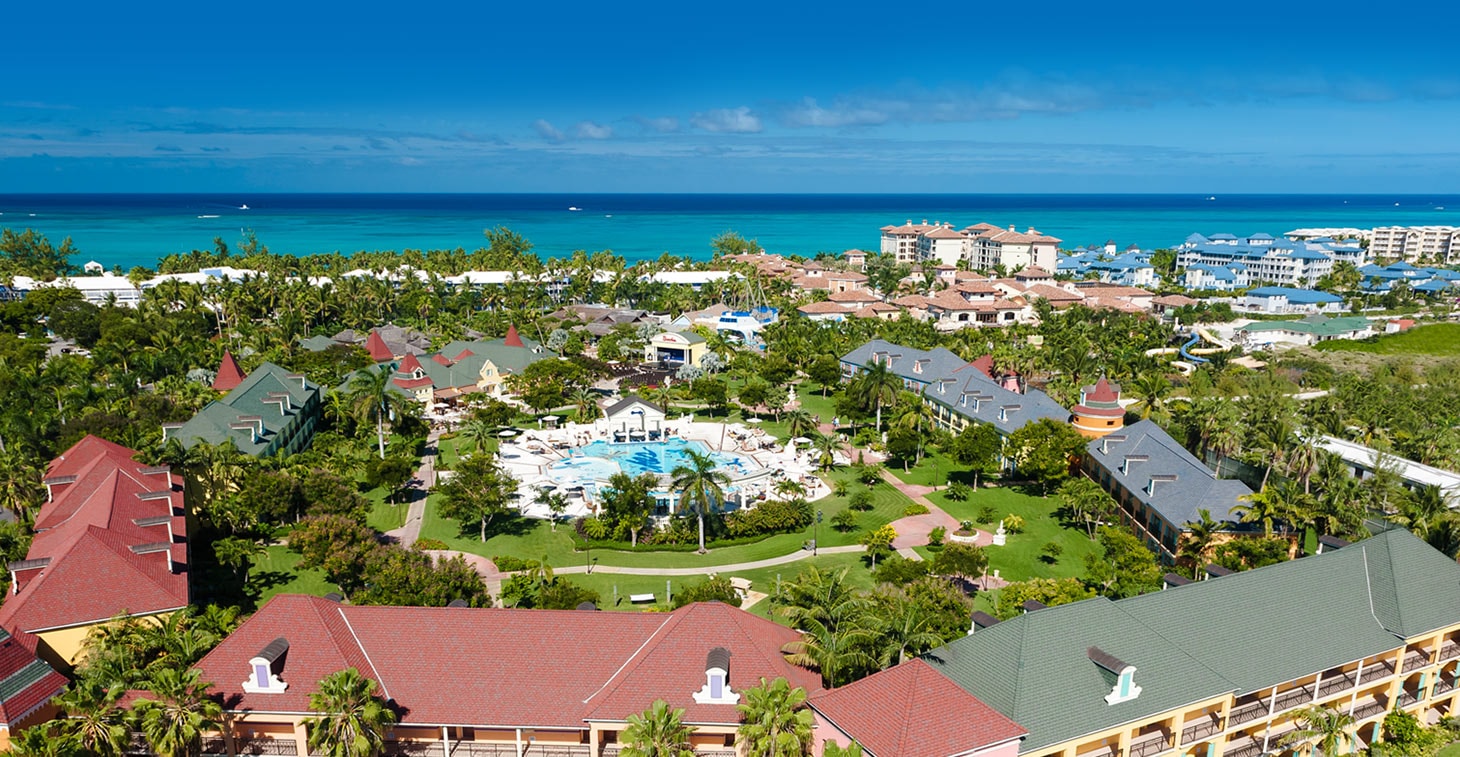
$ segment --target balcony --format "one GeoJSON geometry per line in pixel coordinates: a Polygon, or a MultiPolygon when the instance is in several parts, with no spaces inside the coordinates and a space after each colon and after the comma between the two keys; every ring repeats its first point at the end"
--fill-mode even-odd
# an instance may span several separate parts
{"type": "Polygon", "coordinates": [[[1221,725],[1219,716],[1214,713],[1203,717],[1186,725],[1181,732],[1181,745],[1186,746],[1220,731],[1221,725]]]}
{"type": "Polygon", "coordinates": [[[1321,699],[1331,696],[1339,692],[1352,688],[1355,682],[1355,677],[1353,673],[1346,673],[1330,678],[1326,674],[1320,682],[1318,693],[1318,698],[1321,699]]]}
{"type": "Polygon", "coordinates": [[[1387,703],[1370,698],[1356,704],[1351,714],[1354,720],[1360,720],[1387,712],[1387,703]]]}
{"type": "Polygon", "coordinates": [[[1243,723],[1251,721],[1263,716],[1267,713],[1267,707],[1264,702],[1258,701],[1235,708],[1231,712],[1229,716],[1229,725],[1234,726],[1243,723]]]}
{"type": "Polygon", "coordinates": [[[1379,663],[1365,664],[1360,679],[1360,684],[1364,684],[1393,675],[1394,671],[1394,664],[1390,661],[1386,660],[1379,663]]]}
{"type": "Polygon", "coordinates": [[[1257,757],[1262,751],[1262,743],[1250,737],[1246,737],[1229,742],[1224,751],[1225,757],[1257,757]]]}
{"type": "Polygon", "coordinates": [[[1439,696],[1450,692],[1455,689],[1455,682],[1452,680],[1444,680],[1442,679],[1436,683],[1433,688],[1432,696],[1439,696]]]}
{"type": "Polygon", "coordinates": [[[1149,757],[1171,748],[1170,735],[1163,731],[1158,731],[1150,734],[1138,737],[1131,742],[1129,749],[1130,757],[1149,757]]]}
{"type": "Polygon", "coordinates": [[[1428,652],[1417,650],[1405,654],[1403,668],[1407,672],[1426,666],[1430,663],[1430,656],[1428,652]]]}
{"type": "Polygon", "coordinates": [[[1278,712],[1290,709],[1297,706],[1310,703],[1313,699],[1313,685],[1308,685],[1289,690],[1278,694],[1275,700],[1273,711],[1278,712]]]}
{"type": "Polygon", "coordinates": [[[1398,697],[1398,705],[1401,707],[1406,707],[1415,704],[1418,700],[1418,696],[1414,693],[1407,691],[1402,691],[1398,697]]]}
{"type": "Polygon", "coordinates": [[[1441,646],[1439,658],[1441,662],[1460,657],[1460,644],[1452,640],[1448,640],[1441,646]]]}

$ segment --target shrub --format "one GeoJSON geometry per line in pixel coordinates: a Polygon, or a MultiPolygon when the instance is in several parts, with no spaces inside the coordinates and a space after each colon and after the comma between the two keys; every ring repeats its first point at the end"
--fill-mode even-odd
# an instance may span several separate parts
{"type": "Polygon", "coordinates": [[[887,557],[879,563],[873,574],[874,579],[879,583],[889,583],[901,586],[909,584],[918,579],[928,575],[930,566],[928,562],[917,560],[911,560],[895,554],[887,557]]]}
{"type": "Polygon", "coordinates": [[[525,559],[507,555],[496,555],[491,558],[493,563],[500,572],[517,572],[529,570],[538,567],[541,563],[537,560],[525,559]]]}
{"type": "Polygon", "coordinates": [[[1009,514],[1002,522],[1004,527],[1007,532],[1017,534],[1023,532],[1026,524],[1024,518],[1014,514],[1009,514]]]}
{"type": "Polygon", "coordinates": [[[843,510],[831,518],[830,522],[833,528],[843,532],[854,530],[857,526],[857,518],[854,512],[850,510],[843,510]]]}
{"type": "Polygon", "coordinates": [[[971,488],[966,484],[960,481],[956,481],[949,484],[945,492],[945,496],[949,499],[955,501],[966,501],[971,495],[971,488]]]}
{"type": "Polygon", "coordinates": [[[969,520],[960,521],[959,528],[957,534],[966,536],[975,532],[975,525],[973,521],[969,520]]]}
{"type": "Polygon", "coordinates": [[[759,504],[752,508],[744,509],[731,514],[724,519],[728,534],[733,538],[737,537],[801,531],[810,526],[814,518],[814,511],[809,502],[799,499],[790,500],[770,500],[759,504]]]}
{"type": "Polygon", "coordinates": [[[1059,557],[1063,553],[1063,548],[1059,543],[1051,541],[1044,544],[1041,550],[1041,560],[1048,564],[1053,564],[1057,562],[1059,557]]]}
{"type": "Polygon", "coordinates": [[[914,502],[906,506],[902,514],[904,517],[920,515],[929,513],[928,507],[920,503],[914,502]]]}
{"type": "Polygon", "coordinates": [[[992,524],[997,517],[996,511],[994,507],[988,505],[984,505],[979,509],[977,517],[978,522],[984,524],[992,524]]]}
{"type": "Polygon", "coordinates": [[[833,483],[831,490],[833,495],[839,497],[844,497],[848,495],[849,489],[848,483],[844,480],[838,480],[833,483]]]}
{"type": "Polygon", "coordinates": [[[873,486],[883,481],[882,475],[882,469],[880,465],[874,463],[860,466],[857,472],[857,479],[866,486],[873,486]]]}
{"type": "Polygon", "coordinates": [[[931,530],[928,537],[928,546],[933,547],[937,547],[942,545],[946,537],[947,529],[941,525],[931,530]]]}
{"type": "Polygon", "coordinates": [[[579,522],[580,529],[584,536],[593,540],[601,540],[607,538],[609,531],[609,526],[605,521],[599,518],[584,518],[579,522]]]}
{"type": "Polygon", "coordinates": [[[852,510],[863,512],[873,510],[873,505],[872,496],[870,490],[862,489],[855,493],[850,497],[848,507],[852,510]]]}
{"type": "Polygon", "coordinates": [[[449,548],[447,544],[440,540],[432,538],[418,538],[414,544],[415,550],[445,550],[449,548]]]}
{"type": "Polygon", "coordinates": [[[676,609],[695,602],[719,601],[737,607],[741,605],[742,601],[738,594],[734,591],[729,578],[725,576],[711,576],[702,581],[681,587],[673,596],[673,605],[676,609]]]}

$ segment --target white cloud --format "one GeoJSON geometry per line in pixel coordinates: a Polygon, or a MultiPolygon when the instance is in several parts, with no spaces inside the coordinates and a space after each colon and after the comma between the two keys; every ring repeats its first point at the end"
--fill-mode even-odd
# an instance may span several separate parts
{"type": "Polygon", "coordinates": [[[694,114],[690,121],[693,126],[706,131],[721,133],[759,133],[762,129],[762,120],[745,105],[731,109],[715,109],[694,114]]]}
{"type": "Polygon", "coordinates": [[[601,125],[594,122],[585,120],[577,124],[576,129],[576,136],[581,139],[592,139],[599,140],[611,138],[613,135],[613,131],[611,127],[606,125],[601,125]]]}
{"type": "Polygon", "coordinates": [[[674,133],[680,131],[680,124],[678,119],[673,117],[650,117],[636,116],[634,120],[647,130],[663,134],[674,133]]]}
{"type": "Polygon", "coordinates": [[[559,143],[564,141],[565,137],[561,131],[560,131],[549,122],[543,119],[538,119],[532,123],[533,129],[545,140],[554,143],[559,143]]]}
{"type": "Polygon", "coordinates": [[[838,127],[876,125],[889,121],[889,114],[885,111],[869,107],[861,107],[839,102],[834,104],[829,108],[823,108],[813,98],[806,98],[799,104],[789,108],[782,114],[782,120],[786,125],[796,127],[838,127]]]}

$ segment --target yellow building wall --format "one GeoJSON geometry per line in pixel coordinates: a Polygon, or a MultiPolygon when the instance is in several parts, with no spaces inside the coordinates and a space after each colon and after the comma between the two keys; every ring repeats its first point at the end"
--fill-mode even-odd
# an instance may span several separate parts
{"type": "MultiPolygon", "coordinates": [[[[38,649],[39,656],[54,667],[63,672],[70,670],[84,657],[84,644],[92,629],[107,625],[109,620],[96,623],[38,632],[35,634],[40,642],[38,649]]],[[[173,614],[168,612],[154,615],[134,616],[138,619],[156,624],[173,614]]]]}

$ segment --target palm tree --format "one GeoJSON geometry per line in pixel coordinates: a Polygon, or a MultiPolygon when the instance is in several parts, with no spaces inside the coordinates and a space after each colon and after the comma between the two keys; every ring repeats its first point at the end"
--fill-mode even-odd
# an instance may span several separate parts
{"type": "Polygon", "coordinates": [[[106,687],[84,681],[77,681],[72,687],[53,701],[68,718],[61,723],[62,731],[75,739],[77,744],[87,753],[99,757],[120,757],[128,747],[131,732],[127,722],[127,712],[115,705],[125,691],[124,685],[116,684],[106,687]]]}
{"type": "Polygon", "coordinates": [[[1323,757],[1337,757],[1345,744],[1351,742],[1352,738],[1349,731],[1356,722],[1351,715],[1335,710],[1319,706],[1313,706],[1297,714],[1296,720],[1302,727],[1291,732],[1283,739],[1284,746],[1293,746],[1304,743],[1311,743],[1323,757]]]}
{"type": "Polygon", "coordinates": [[[1183,537],[1179,552],[1180,559],[1191,564],[1194,578],[1196,573],[1206,562],[1206,556],[1213,544],[1217,534],[1222,528],[1222,524],[1213,520],[1209,509],[1203,508],[1198,510],[1199,520],[1186,523],[1187,534],[1183,537]]]}
{"type": "Polygon", "coordinates": [[[32,521],[32,509],[42,498],[45,491],[41,484],[44,469],[38,462],[23,453],[15,446],[7,450],[0,451],[0,507],[12,511],[20,521],[28,523],[32,521]]]}
{"type": "Polygon", "coordinates": [[[1154,414],[1160,416],[1164,414],[1164,400],[1171,393],[1172,385],[1163,373],[1156,372],[1147,372],[1138,376],[1132,387],[1136,396],[1142,400],[1142,419],[1149,418],[1154,414]]]}
{"type": "Polygon", "coordinates": [[[490,443],[495,437],[496,427],[485,418],[474,413],[463,423],[458,432],[458,438],[469,443],[468,448],[472,454],[480,454],[486,451],[490,443]]]}
{"type": "Polygon", "coordinates": [[[893,402],[903,387],[902,378],[891,372],[886,363],[873,361],[863,366],[862,373],[854,382],[850,388],[863,406],[875,406],[875,428],[880,431],[883,405],[893,402]]]}
{"type": "Polygon", "coordinates": [[[626,757],[694,757],[694,752],[689,743],[690,734],[695,730],[682,722],[684,709],[671,709],[666,701],[660,699],[654,701],[650,708],[642,713],[628,715],[627,726],[622,733],[623,747],[620,754],[626,757]]]}
{"type": "Polygon", "coordinates": [[[923,605],[900,590],[895,590],[890,602],[881,613],[883,620],[877,640],[879,647],[878,663],[884,669],[900,664],[911,655],[918,655],[942,644],[946,641],[932,629],[932,619],[926,612],[923,605]]]}
{"type": "Polygon", "coordinates": [[[686,449],[684,463],[671,470],[672,488],[678,492],[678,509],[682,512],[689,510],[695,513],[698,523],[699,550],[702,554],[706,551],[705,544],[704,519],[705,513],[718,506],[724,499],[723,485],[729,483],[729,477],[717,469],[717,463],[709,454],[686,449]]]}
{"type": "Polygon", "coordinates": [[[1241,523],[1261,523],[1265,537],[1272,537],[1274,522],[1282,522],[1291,516],[1291,503],[1286,496],[1284,488],[1278,485],[1265,486],[1261,491],[1238,497],[1249,504],[1232,508],[1232,512],[1238,514],[1241,523]]]}
{"type": "Polygon", "coordinates": [[[783,647],[789,662],[819,671],[826,686],[833,686],[849,681],[858,671],[875,668],[876,661],[866,650],[875,637],[874,620],[870,616],[870,599],[849,586],[847,569],[825,572],[811,565],[794,580],[778,588],[778,599],[782,605],[777,612],[803,633],[802,638],[783,647]]]}
{"type": "Polygon", "coordinates": [[[360,674],[357,668],[348,668],[329,675],[320,681],[318,690],[310,695],[310,709],[320,715],[305,720],[311,752],[329,757],[374,757],[383,751],[384,734],[396,720],[396,714],[375,694],[376,682],[360,674]]]}
{"type": "Polygon", "coordinates": [[[746,754],[758,757],[803,757],[811,753],[813,716],[804,706],[807,694],[803,687],[792,688],[784,677],[779,677],[770,682],[762,676],[759,686],[743,691],[744,701],[736,706],[743,716],[737,732],[746,754]]]}
{"type": "Polygon", "coordinates": [[[588,387],[579,387],[570,394],[570,399],[575,405],[580,423],[586,423],[597,419],[601,414],[601,409],[598,403],[598,394],[588,387]]]}
{"type": "Polygon", "coordinates": [[[836,466],[835,456],[840,447],[840,443],[835,434],[824,434],[816,433],[810,437],[812,441],[812,449],[817,453],[817,467],[823,471],[830,471],[836,466]]]}
{"type": "Polygon", "coordinates": [[[195,757],[200,753],[202,734],[208,730],[216,729],[222,713],[220,704],[207,696],[207,689],[212,685],[201,680],[197,669],[180,670],[171,668],[161,668],[155,672],[147,688],[157,699],[144,698],[139,700],[134,707],[140,731],[151,748],[161,757],[195,757]]]}
{"type": "Polygon", "coordinates": [[[811,413],[803,408],[785,411],[783,418],[788,424],[788,430],[791,437],[809,437],[817,431],[817,424],[811,413]]]}
{"type": "Polygon", "coordinates": [[[366,420],[373,418],[377,426],[378,450],[381,459],[385,458],[384,430],[386,421],[403,396],[394,390],[393,373],[389,366],[383,365],[372,371],[361,371],[352,378],[349,394],[355,412],[366,420]]]}
{"type": "Polygon", "coordinates": [[[12,734],[8,754],[14,757],[73,757],[78,751],[79,747],[74,736],[50,723],[42,723],[12,734]]]}

